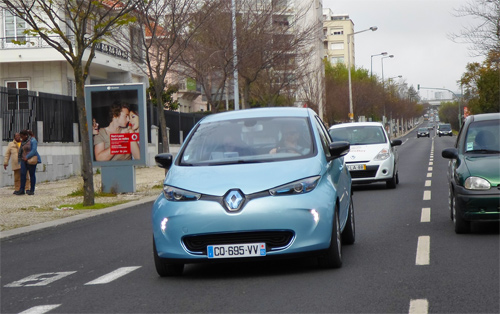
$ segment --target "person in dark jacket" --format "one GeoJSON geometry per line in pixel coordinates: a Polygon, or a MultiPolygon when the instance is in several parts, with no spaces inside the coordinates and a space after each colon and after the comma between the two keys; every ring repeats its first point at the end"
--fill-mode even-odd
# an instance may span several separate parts
{"type": "Polygon", "coordinates": [[[41,163],[41,158],[37,150],[38,143],[34,135],[31,131],[27,130],[23,130],[20,132],[21,140],[21,144],[18,155],[18,160],[21,165],[21,185],[19,190],[13,193],[17,195],[22,195],[26,194],[30,195],[34,195],[36,180],[36,169],[37,163],[41,163]],[[25,192],[26,179],[28,171],[29,172],[31,184],[31,189],[25,192]],[[27,161],[36,155],[37,161],[35,164],[31,164],[27,161]]]}

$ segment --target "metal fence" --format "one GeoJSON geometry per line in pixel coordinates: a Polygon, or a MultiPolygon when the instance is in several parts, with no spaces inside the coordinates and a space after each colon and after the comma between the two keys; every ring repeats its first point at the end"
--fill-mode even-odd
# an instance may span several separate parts
{"type": "MultiPolygon", "coordinates": [[[[78,112],[76,102],[73,97],[25,90],[0,87],[0,114],[3,120],[3,136],[2,141],[11,141],[15,133],[25,129],[33,130],[36,135],[37,125],[37,121],[43,121],[43,142],[73,142],[73,124],[78,122],[78,112]]],[[[181,144],[181,132],[185,138],[194,125],[207,114],[197,113],[182,113],[170,111],[164,111],[165,116],[169,133],[170,144],[181,144]]],[[[146,109],[148,125],[146,129],[148,133],[148,142],[152,142],[150,133],[151,125],[160,125],[156,110],[149,102],[146,109]]],[[[160,143],[163,132],[160,129],[160,143]]]]}

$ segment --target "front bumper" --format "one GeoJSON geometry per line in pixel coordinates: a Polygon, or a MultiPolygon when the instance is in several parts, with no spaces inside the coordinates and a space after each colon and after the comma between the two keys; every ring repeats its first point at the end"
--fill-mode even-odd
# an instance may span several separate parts
{"type": "Polygon", "coordinates": [[[354,170],[350,171],[351,177],[353,183],[368,183],[380,181],[388,181],[393,177],[395,169],[394,168],[394,155],[392,155],[387,160],[381,161],[358,162],[346,163],[350,165],[366,164],[366,170],[354,170]]]}
{"type": "Polygon", "coordinates": [[[456,187],[455,198],[455,203],[457,214],[467,221],[500,221],[500,187],[494,187],[487,191],[471,191],[461,187],[456,187]]]}
{"type": "Polygon", "coordinates": [[[266,242],[267,252],[267,257],[302,253],[323,250],[329,247],[330,243],[333,221],[334,197],[325,197],[333,194],[318,187],[314,191],[301,195],[258,198],[248,201],[239,212],[228,212],[217,202],[200,200],[187,202],[177,202],[167,201],[161,194],[154,204],[152,213],[153,233],[158,256],[162,258],[181,260],[187,263],[194,263],[208,261],[206,245],[213,244],[234,244],[266,242]],[[274,236],[283,238],[274,244],[270,243],[274,236]],[[194,244],[202,243],[197,248],[194,244]]]}

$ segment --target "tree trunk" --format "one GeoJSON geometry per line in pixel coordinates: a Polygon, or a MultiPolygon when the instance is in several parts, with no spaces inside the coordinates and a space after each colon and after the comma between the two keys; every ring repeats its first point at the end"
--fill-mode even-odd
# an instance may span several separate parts
{"type": "Polygon", "coordinates": [[[87,119],[87,115],[85,103],[84,86],[84,82],[81,67],[80,65],[76,65],[74,70],[75,74],[76,91],[78,114],[78,119],[80,126],[80,131],[82,155],[82,164],[81,168],[82,176],[84,182],[83,186],[84,192],[83,206],[91,206],[95,204],[94,195],[94,187],[93,172],[89,137],[87,119]]]}

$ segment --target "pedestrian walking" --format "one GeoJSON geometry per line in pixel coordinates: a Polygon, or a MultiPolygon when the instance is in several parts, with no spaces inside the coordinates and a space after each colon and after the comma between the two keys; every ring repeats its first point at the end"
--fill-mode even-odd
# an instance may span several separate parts
{"type": "Polygon", "coordinates": [[[22,130],[20,133],[21,141],[21,145],[19,149],[18,156],[18,160],[21,165],[21,182],[20,189],[13,194],[20,195],[25,195],[25,188],[27,177],[28,172],[30,176],[31,189],[26,191],[26,194],[30,195],[34,195],[36,180],[36,167],[38,163],[41,163],[41,158],[37,150],[38,143],[32,131],[26,130],[22,130]]]}
{"type": "MultiPolygon", "coordinates": [[[[14,174],[14,184],[15,192],[20,190],[21,180],[21,166],[18,160],[18,154],[21,143],[21,138],[19,133],[15,133],[13,141],[8,144],[6,153],[4,157],[4,170],[6,170],[10,162],[10,164],[14,174]]],[[[26,188],[30,187],[30,180],[28,175],[25,186],[26,188]]]]}

